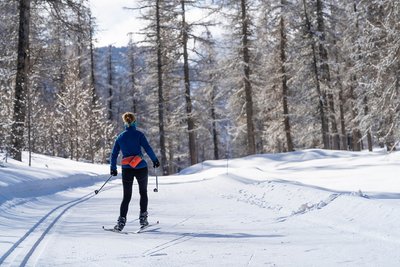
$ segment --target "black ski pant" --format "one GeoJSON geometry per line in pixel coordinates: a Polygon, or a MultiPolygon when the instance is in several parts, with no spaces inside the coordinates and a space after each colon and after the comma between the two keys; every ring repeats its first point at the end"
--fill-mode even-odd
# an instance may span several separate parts
{"type": "Polygon", "coordinates": [[[147,190],[148,180],[148,167],[139,169],[135,169],[123,168],[122,171],[123,195],[123,199],[120,208],[120,216],[126,218],[129,206],[130,201],[132,196],[133,181],[135,177],[138,183],[139,188],[140,200],[140,212],[147,212],[148,200],[147,190]]]}

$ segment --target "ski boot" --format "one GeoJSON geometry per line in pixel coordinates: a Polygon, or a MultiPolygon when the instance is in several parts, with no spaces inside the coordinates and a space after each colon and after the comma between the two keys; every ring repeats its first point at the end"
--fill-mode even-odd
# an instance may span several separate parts
{"type": "Polygon", "coordinates": [[[118,231],[122,231],[124,227],[126,222],[126,218],[124,217],[119,216],[117,223],[114,227],[114,230],[118,231]]]}
{"type": "Polygon", "coordinates": [[[141,211],[140,216],[139,218],[141,227],[144,227],[148,225],[149,224],[147,220],[148,212],[146,211],[147,212],[142,212],[141,211]]]}

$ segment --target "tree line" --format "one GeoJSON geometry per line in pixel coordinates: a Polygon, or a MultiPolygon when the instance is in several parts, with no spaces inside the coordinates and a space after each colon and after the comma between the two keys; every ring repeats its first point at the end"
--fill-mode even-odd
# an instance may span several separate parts
{"type": "Polygon", "coordinates": [[[137,116],[139,128],[147,133],[161,160],[163,173],[168,174],[205,160],[241,156],[260,153],[293,151],[297,149],[314,148],[358,151],[380,145],[390,151],[396,148],[399,135],[400,26],[398,22],[400,2],[385,0],[279,0],[141,0],[134,6],[126,8],[133,16],[139,14],[145,26],[132,25],[131,38],[126,47],[95,47],[96,24],[86,0],[20,0],[0,3],[0,50],[1,109],[0,114],[0,147],[9,151],[15,159],[21,160],[21,151],[25,150],[95,162],[106,162],[114,137],[122,129],[120,113],[132,110],[137,116]],[[141,39],[134,40],[138,33],[141,39]]]}

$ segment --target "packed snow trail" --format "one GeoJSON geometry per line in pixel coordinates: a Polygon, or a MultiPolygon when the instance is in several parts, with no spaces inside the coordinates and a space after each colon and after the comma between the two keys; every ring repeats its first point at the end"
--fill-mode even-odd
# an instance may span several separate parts
{"type": "MultiPolygon", "coordinates": [[[[319,208],[306,208],[299,200],[309,200],[311,204],[329,200],[332,193],[314,189],[307,192],[302,186],[273,181],[253,184],[240,182],[228,176],[220,175],[212,179],[179,183],[173,178],[170,185],[166,176],[160,192],[156,194],[151,194],[150,218],[164,221],[159,228],[140,235],[119,235],[104,232],[100,226],[106,224],[114,224],[118,214],[121,192],[119,181],[115,181],[95,198],[84,198],[63,206],[50,222],[54,224],[41,240],[43,244],[38,246],[33,245],[34,251],[29,253],[29,246],[20,257],[24,266],[106,266],[117,263],[128,266],[211,266],[215,263],[219,266],[317,266],[322,263],[326,266],[348,265],[353,266],[381,263],[388,267],[394,259],[399,259],[395,252],[400,246],[393,238],[386,240],[369,232],[357,231],[349,228],[349,224],[336,224],[332,219],[341,220],[338,210],[352,202],[371,201],[358,196],[339,196],[319,208]],[[322,216],[328,209],[336,204],[342,198],[349,198],[342,204],[332,208],[334,215],[322,216]],[[262,191],[269,193],[275,198],[264,198],[264,205],[260,205],[263,198],[262,191]],[[282,200],[289,197],[287,206],[282,200]],[[274,196],[273,191],[281,193],[274,196]],[[348,229],[338,226],[347,225],[348,229]],[[279,202],[281,207],[277,208],[279,202]]],[[[137,197],[134,197],[128,215],[127,231],[138,227],[137,216],[137,197]]],[[[77,195],[87,190],[82,189],[77,192],[71,191],[69,195],[77,195]]],[[[21,262],[15,260],[9,266],[19,266],[21,262]]]]}
{"type": "Polygon", "coordinates": [[[30,257],[35,251],[46,236],[55,224],[60,219],[63,214],[76,205],[93,197],[92,193],[83,197],[63,204],[53,209],[43,217],[23,236],[0,258],[0,264],[8,264],[7,260],[8,258],[13,259],[13,265],[17,264],[20,266],[25,266],[28,261],[30,257]],[[19,259],[22,262],[18,263],[19,259]],[[13,258],[13,253],[15,255],[13,258]]]}
{"type": "MultiPolygon", "coordinates": [[[[395,191],[400,183],[380,184],[395,179],[392,175],[400,170],[394,162],[399,160],[399,153],[389,157],[378,153],[362,155],[341,152],[308,151],[300,153],[257,156],[231,161],[227,171],[225,161],[210,161],[185,170],[179,175],[159,177],[159,193],[149,192],[149,221],[160,221],[160,225],[140,235],[123,235],[102,231],[102,225],[114,225],[119,214],[119,207],[122,196],[121,178],[111,181],[95,198],[93,192],[105,181],[100,178],[96,184],[39,197],[8,200],[0,206],[0,257],[4,266],[164,266],[377,266],[400,266],[400,236],[398,230],[400,196],[395,191]],[[363,181],[360,177],[365,174],[366,167],[370,175],[363,181]],[[378,187],[385,190],[363,190],[378,187]],[[374,180],[374,176],[380,176],[379,180],[374,180]]],[[[135,185],[125,230],[132,231],[138,228],[138,198],[137,185],[135,185]]],[[[154,186],[154,177],[150,177],[149,190],[154,186]]]]}

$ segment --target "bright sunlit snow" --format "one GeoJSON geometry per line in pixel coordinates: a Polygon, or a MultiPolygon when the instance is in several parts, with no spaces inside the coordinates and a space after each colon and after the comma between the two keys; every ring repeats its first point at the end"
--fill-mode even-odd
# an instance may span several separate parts
{"type": "MultiPolygon", "coordinates": [[[[327,151],[315,149],[290,153],[259,155],[230,160],[208,161],[184,170],[178,175],[159,177],[159,193],[153,192],[155,177],[149,177],[149,221],[161,223],[140,234],[121,234],[103,231],[102,226],[113,227],[119,214],[119,207],[122,196],[120,175],[105,186],[98,195],[93,194],[108,177],[109,165],[95,165],[34,154],[32,167],[28,167],[26,157],[22,163],[10,160],[0,168],[0,266],[223,266],[400,266],[400,236],[399,232],[400,210],[400,153],[327,151]]],[[[125,230],[133,232],[138,229],[138,193],[136,183],[125,230]]]]}

